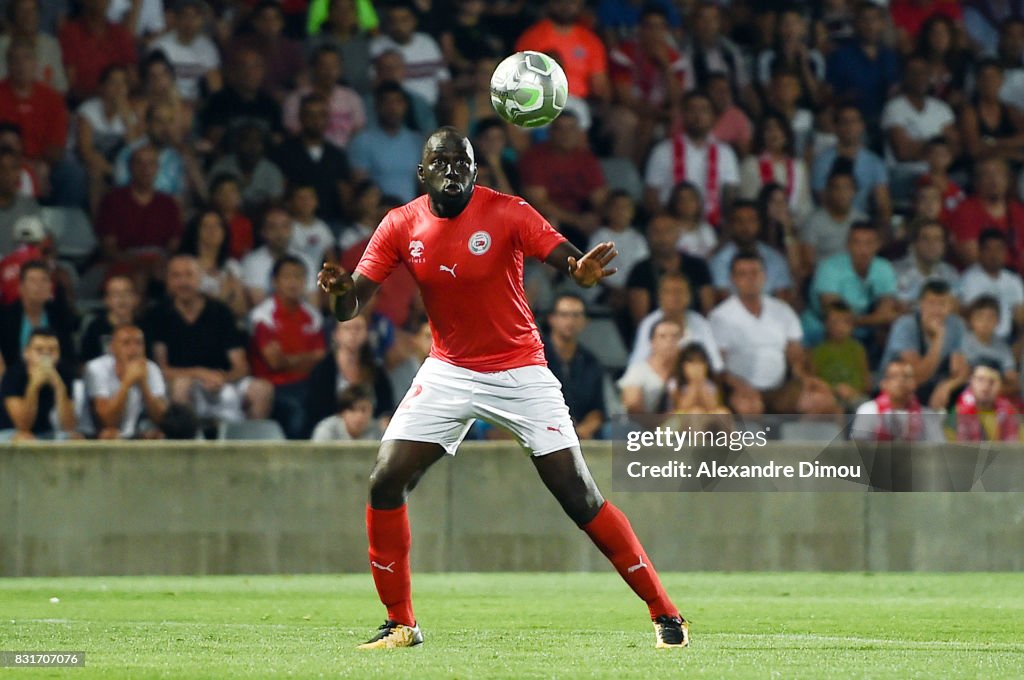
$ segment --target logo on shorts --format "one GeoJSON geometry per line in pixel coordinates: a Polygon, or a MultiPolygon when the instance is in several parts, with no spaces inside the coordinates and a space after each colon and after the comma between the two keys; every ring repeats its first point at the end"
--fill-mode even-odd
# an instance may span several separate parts
{"type": "Polygon", "coordinates": [[[547,426],[546,430],[550,431],[557,432],[561,435],[564,436],[564,435],[561,430],[561,426],[555,427],[551,426],[547,426]]]}
{"type": "Polygon", "coordinates": [[[414,261],[421,262],[423,257],[425,247],[422,241],[418,240],[411,240],[409,244],[409,252],[414,261]]]}
{"type": "Polygon", "coordinates": [[[475,255],[481,255],[487,252],[491,245],[492,240],[490,234],[485,231],[476,231],[470,238],[468,244],[469,251],[475,255]]]}
{"type": "Polygon", "coordinates": [[[401,404],[399,408],[405,409],[410,407],[410,401],[422,393],[423,389],[422,385],[418,384],[414,384],[409,393],[405,398],[401,404]]]}

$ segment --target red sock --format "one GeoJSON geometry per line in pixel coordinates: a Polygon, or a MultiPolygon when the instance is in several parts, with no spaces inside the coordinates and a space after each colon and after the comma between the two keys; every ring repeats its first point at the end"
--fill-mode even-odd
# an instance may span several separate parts
{"type": "Polygon", "coordinates": [[[380,600],[386,606],[388,618],[402,624],[410,626],[415,625],[411,599],[411,574],[409,557],[411,548],[411,533],[407,512],[407,505],[394,509],[377,509],[367,506],[366,521],[369,540],[369,556],[371,571],[380,600]]]}
{"type": "Polygon", "coordinates": [[[592,521],[582,527],[597,547],[611,562],[620,575],[637,595],[647,603],[653,621],[660,615],[679,616],[679,612],[668,597],[652,564],[635,534],[626,516],[610,502],[606,501],[592,521]]]}

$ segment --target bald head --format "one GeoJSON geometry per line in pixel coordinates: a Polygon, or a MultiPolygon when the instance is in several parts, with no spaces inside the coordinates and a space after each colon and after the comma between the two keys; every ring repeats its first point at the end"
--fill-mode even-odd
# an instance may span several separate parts
{"type": "Polygon", "coordinates": [[[452,126],[445,126],[438,129],[428,137],[423,148],[422,159],[425,165],[427,157],[432,151],[439,150],[463,148],[475,165],[475,153],[471,143],[468,138],[461,133],[458,129],[452,126]]]}
{"type": "Polygon", "coordinates": [[[477,176],[477,167],[473,147],[467,138],[454,127],[441,127],[430,136],[424,146],[421,163],[417,169],[417,173],[430,198],[431,208],[438,216],[451,217],[459,214],[469,201],[473,193],[477,176]]]}

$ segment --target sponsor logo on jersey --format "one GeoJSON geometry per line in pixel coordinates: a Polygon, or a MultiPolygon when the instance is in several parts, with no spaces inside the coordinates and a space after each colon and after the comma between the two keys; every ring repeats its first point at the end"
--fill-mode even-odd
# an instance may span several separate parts
{"type": "Polygon", "coordinates": [[[485,231],[478,231],[473,233],[468,242],[468,247],[470,252],[475,255],[481,255],[487,252],[491,246],[492,239],[489,233],[485,231]]]}

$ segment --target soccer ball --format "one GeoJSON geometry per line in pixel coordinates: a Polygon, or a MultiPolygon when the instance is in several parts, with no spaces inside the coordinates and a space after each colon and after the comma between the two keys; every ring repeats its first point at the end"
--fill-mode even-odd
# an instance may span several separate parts
{"type": "Polygon", "coordinates": [[[505,120],[515,125],[526,128],[540,127],[551,123],[564,109],[568,95],[568,82],[562,67],[546,54],[534,51],[522,51],[507,57],[496,68],[490,80],[490,92],[492,104],[496,112],[505,120]]]}

